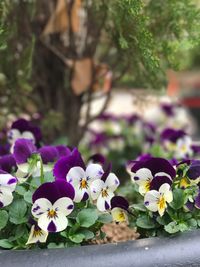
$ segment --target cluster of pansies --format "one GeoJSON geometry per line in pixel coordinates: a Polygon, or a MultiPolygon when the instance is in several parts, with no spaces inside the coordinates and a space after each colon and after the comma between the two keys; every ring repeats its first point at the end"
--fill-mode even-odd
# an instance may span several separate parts
{"type": "Polygon", "coordinates": [[[95,155],[89,159],[86,165],[80,153],[76,148],[70,149],[64,145],[54,146],[45,146],[37,148],[32,139],[26,138],[19,138],[15,140],[13,148],[13,153],[0,158],[0,247],[7,248],[30,248],[31,246],[48,247],[65,247],[87,242],[92,239],[105,237],[101,229],[104,223],[108,223],[113,221],[120,222],[128,220],[129,204],[126,199],[121,196],[115,196],[115,192],[120,183],[118,178],[111,170],[111,164],[108,164],[103,156],[99,155],[95,155]]]}
{"type": "Polygon", "coordinates": [[[200,177],[200,160],[185,160],[173,166],[168,160],[161,158],[147,157],[147,156],[140,159],[129,163],[129,172],[131,175],[131,179],[137,186],[137,190],[141,197],[138,203],[132,205],[132,211],[135,216],[134,223],[141,235],[146,236],[164,235],[194,229],[200,227],[200,191],[199,187],[200,177]]]}

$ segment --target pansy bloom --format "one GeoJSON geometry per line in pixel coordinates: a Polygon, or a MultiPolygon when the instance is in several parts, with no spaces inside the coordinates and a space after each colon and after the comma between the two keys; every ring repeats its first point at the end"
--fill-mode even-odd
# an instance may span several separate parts
{"type": "Polygon", "coordinates": [[[0,208],[7,206],[12,203],[13,199],[13,195],[12,194],[15,189],[17,183],[17,179],[10,174],[4,171],[0,170],[0,208]]]}
{"type": "Polygon", "coordinates": [[[66,157],[62,157],[55,165],[54,170],[54,174],[57,179],[63,179],[72,184],[75,190],[75,196],[74,201],[77,202],[84,201],[88,199],[90,194],[90,186],[91,182],[97,179],[100,179],[104,172],[102,167],[100,164],[92,163],[90,164],[86,167],[82,159],[80,154],[77,149],[74,149],[70,155],[70,156],[66,157]]]}
{"type": "Polygon", "coordinates": [[[111,200],[111,213],[114,221],[117,222],[127,222],[128,220],[127,213],[129,208],[129,204],[127,200],[124,197],[120,196],[114,196],[111,200]]]}
{"type": "Polygon", "coordinates": [[[114,173],[110,173],[110,168],[108,168],[101,178],[102,179],[98,179],[92,182],[90,187],[91,191],[91,197],[92,199],[97,201],[97,207],[99,211],[103,212],[111,208],[111,200],[114,196],[114,191],[116,190],[120,183],[118,178],[117,177],[114,173]]]}
{"type": "Polygon", "coordinates": [[[17,165],[18,169],[16,174],[20,181],[23,182],[23,180],[27,178],[31,175],[35,176],[39,176],[40,172],[40,166],[38,166],[39,162],[36,162],[32,167],[30,164],[30,160],[33,155],[37,153],[37,150],[35,146],[30,139],[18,139],[15,143],[14,148],[14,152],[13,154],[15,158],[17,165]]]}
{"type": "Polygon", "coordinates": [[[31,140],[33,143],[34,144],[38,146],[42,138],[42,136],[41,131],[39,127],[33,125],[31,122],[24,119],[19,119],[13,123],[10,130],[7,132],[8,142],[12,145],[13,145],[17,139],[23,138],[31,140]]]}
{"type": "Polygon", "coordinates": [[[151,158],[145,161],[140,161],[134,164],[131,170],[133,173],[132,179],[139,185],[139,190],[140,194],[145,195],[148,191],[153,190],[159,190],[160,186],[165,183],[167,183],[171,185],[173,180],[176,175],[175,169],[173,167],[166,159],[160,158],[151,158]]]}
{"type": "Polygon", "coordinates": [[[72,200],[74,199],[74,189],[70,184],[63,180],[59,180],[51,183],[44,183],[34,192],[33,197],[32,215],[38,220],[38,225],[43,231],[50,232],[58,232],[62,231],[66,228],[68,224],[68,219],[65,217],[73,211],[74,205],[72,200]]]}
{"type": "Polygon", "coordinates": [[[11,173],[11,172],[16,170],[17,167],[15,159],[13,155],[11,154],[7,154],[9,155],[5,155],[0,158],[0,169],[9,173],[11,173]]]}
{"type": "Polygon", "coordinates": [[[160,187],[158,191],[154,190],[152,190],[146,193],[144,199],[144,203],[147,209],[148,209],[153,212],[158,212],[160,216],[164,216],[163,215],[167,207],[167,203],[169,203],[173,201],[173,195],[169,184],[165,183],[160,187]]]}
{"type": "Polygon", "coordinates": [[[45,243],[47,239],[48,235],[48,232],[41,229],[37,224],[38,223],[34,223],[31,228],[29,237],[27,242],[26,245],[37,243],[45,243]]]}

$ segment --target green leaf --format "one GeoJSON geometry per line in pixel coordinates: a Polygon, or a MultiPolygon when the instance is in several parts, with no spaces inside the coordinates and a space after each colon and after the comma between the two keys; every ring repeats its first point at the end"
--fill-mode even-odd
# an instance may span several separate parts
{"type": "Polygon", "coordinates": [[[187,221],[188,226],[190,230],[195,229],[197,228],[198,222],[198,221],[193,218],[191,218],[191,219],[187,221]]]}
{"type": "Polygon", "coordinates": [[[85,210],[81,210],[78,214],[76,220],[82,227],[86,227],[87,228],[91,226],[97,221],[98,217],[97,213],[95,209],[83,209],[85,210]]]}
{"type": "Polygon", "coordinates": [[[155,228],[155,224],[152,219],[148,216],[147,215],[143,215],[139,217],[136,221],[137,228],[138,227],[145,229],[151,229],[155,228]]]}
{"type": "Polygon", "coordinates": [[[180,222],[178,226],[180,231],[183,232],[188,230],[188,225],[184,222],[181,223],[180,222]]]}
{"type": "Polygon", "coordinates": [[[84,239],[87,240],[94,238],[94,236],[95,236],[93,232],[87,229],[80,229],[78,232],[78,234],[80,234],[84,235],[84,239]]]}
{"type": "Polygon", "coordinates": [[[103,223],[103,224],[110,223],[111,223],[113,219],[112,220],[112,216],[108,213],[106,214],[100,214],[97,221],[103,223]]]}
{"type": "Polygon", "coordinates": [[[170,224],[164,226],[165,231],[171,234],[178,232],[179,232],[179,226],[176,222],[173,222],[169,223],[170,224]]]}
{"type": "Polygon", "coordinates": [[[145,204],[139,203],[141,204],[135,204],[131,205],[131,208],[136,209],[134,210],[142,211],[146,212],[147,209],[146,208],[144,205],[145,204]]]}
{"type": "Polygon", "coordinates": [[[27,218],[25,218],[26,210],[27,212],[27,207],[25,201],[22,199],[17,199],[19,200],[15,200],[10,206],[9,211],[9,217],[10,222],[14,223],[15,224],[21,224],[27,221],[27,218]]]}
{"type": "Polygon", "coordinates": [[[0,210],[0,230],[2,230],[6,225],[8,221],[8,213],[4,210],[0,210]]]}
{"type": "Polygon", "coordinates": [[[176,210],[182,208],[185,202],[185,197],[184,190],[177,188],[178,189],[174,189],[173,192],[173,201],[169,204],[172,208],[176,210]]]}
{"type": "Polygon", "coordinates": [[[24,195],[24,200],[29,203],[32,204],[32,198],[33,192],[29,191],[27,191],[24,195]]]}
{"type": "Polygon", "coordinates": [[[64,245],[66,244],[62,243],[57,244],[52,242],[48,244],[47,248],[50,249],[64,248],[66,246],[64,245]]]}
{"type": "Polygon", "coordinates": [[[80,233],[76,233],[76,234],[71,235],[70,234],[69,239],[75,243],[80,243],[84,240],[85,236],[85,235],[80,233]]]}
{"type": "Polygon", "coordinates": [[[23,196],[27,191],[26,190],[23,186],[19,185],[18,184],[15,190],[15,193],[16,191],[19,195],[23,196]]]}
{"type": "Polygon", "coordinates": [[[14,246],[13,245],[9,240],[5,239],[1,239],[0,242],[0,247],[8,249],[10,249],[14,246]]]}

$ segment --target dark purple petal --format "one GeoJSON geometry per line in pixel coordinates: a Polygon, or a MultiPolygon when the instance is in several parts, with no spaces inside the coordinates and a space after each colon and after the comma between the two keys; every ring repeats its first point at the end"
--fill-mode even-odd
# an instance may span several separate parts
{"type": "Polygon", "coordinates": [[[71,151],[67,146],[63,145],[58,145],[54,147],[58,150],[57,151],[59,156],[59,158],[65,156],[69,156],[71,152],[71,151]]]}
{"type": "Polygon", "coordinates": [[[135,172],[142,168],[146,168],[150,170],[152,172],[153,176],[158,173],[160,172],[164,172],[168,174],[172,179],[176,176],[176,172],[172,165],[170,164],[168,160],[161,158],[152,158],[145,161],[140,161],[135,164],[132,168],[131,170],[134,174],[135,172]]]}
{"type": "Polygon", "coordinates": [[[2,144],[4,145],[0,145],[0,156],[2,156],[6,155],[10,153],[10,144],[2,144]]]}
{"type": "Polygon", "coordinates": [[[49,200],[52,204],[54,204],[56,200],[60,199],[58,198],[66,197],[71,198],[73,201],[75,193],[73,186],[69,183],[63,180],[58,180],[54,182],[50,182],[42,184],[34,193],[32,198],[33,202],[34,203],[37,199],[41,198],[45,198],[49,200]]]}
{"type": "Polygon", "coordinates": [[[51,221],[48,226],[47,230],[49,231],[47,232],[56,232],[57,229],[55,223],[52,221],[51,221]]]}
{"type": "Polygon", "coordinates": [[[34,152],[35,154],[37,150],[35,146],[31,140],[22,138],[23,139],[18,139],[15,143],[14,148],[14,152],[13,154],[17,164],[19,164],[26,163],[28,159],[28,157],[29,159],[34,152]]]}
{"type": "Polygon", "coordinates": [[[105,203],[105,208],[106,210],[110,209],[110,206],[108,202],[106,200],[105,203]]]}
{"type": "Polygon", "coordinates": [[[88,193],[86,192],[85,192],[81,201],[86,201],[89,197],[88,193]]]}
{"type": "Polygon", "coordinates": [[[195,155],[196,154],[200,154],[200,145],[195,144],[194,143],[191,147],[195,155]]]}
{"type": "Polygon", "coordinates": [[[199,209],[200,209],[200,190],[196,198],[195,199],[195,207],[199,209]]]}
{"type": "Polygon", "coordinates": [[[57,180],[58,179],[62,179],[66,180],[66,178],[67,174],[72,167],[79,166],[84,169],[85,169],[85,165],[81,156],[78,150],[75,148],[71,153],[69,156],[63,157],[58,160],[55,165],[53,171],[53,173],[57,180]]]}
{"type": "Polygon", "coordinates": [[[58,154],[57,149],[53,146],[44,146],[37,151],[40,153],[42,160],[44,164],[51,163],[55,162],[58,158],[58,154]]]}
{"type": "Polygon", "coordinates": [[[25,119],[19,119],[17,120],[12,124],[11,129],[16,129],[20,131],[22,134],[25,131],[29,131],[34,135],[36,142],[37,146],[38,145],[42,138],[42,134],[40,128],[36,126],[35,126],[29,121],[25,119]]]}
{"type": "Polygon", "coordinates": [[[137,161],[145,161],[153,157],[151,156],[153,155],[146,153],[148,154],[141,154],[138,158],[137,156],[137,161]]]}
{"type": "Polygon", "coordinates": [[[200,178],[200,161],[198,160],[196,160],[192,162],[190,167],[189,168],[188,172],[187,170],[187,175],[189,179],[196,180],[194,179],[200,178]]]}
{"type": "Polygon", "coordinates": [[[110,163],[109,163],[104,173],[101,178],[101,180],[103,180],[105,182],[107,178],[110,173],[112,168],[112,164],[110,163]]]}
{"type": "Polygon", "coordinates": [[[124,197],[120,196],[114,196],[111,200],[111,209],[112,209],[117,207],[125,210],[128,210],[129,206],[129,203],[128,202],[124,197]]]}
{"type": "Polygon", "coordinates": [[[172,180],[168,177],[163,175],[162,176],[158,176],[154,177],[150,184],[150,190],[156,190],[158,191],[162,184],[163,185],[164,183],[168,183],[170,185],[172,184],[172,180]]]}
{"type": "Polygon", "coordinates": [[[173,117],[175,114],[175,109],[174,111],[175,107],[175,106],[170,103],[161,103],[161,108],[165,114],[169,117],[173,117]]]}
{"type": "Polygon", "coordinates": [[[174,143],[176,143],[177,140],[187,135],[186,134],[183,130],[178,130],[171,128],[166,128],[166,130],[165,128],[161,134],[161,140],[168,140],[174,143]]]}
{"type": "Polygon", "coordinates": [[[6,155],[1,157],[0,160],[0,169],[1,169],[9,173],[10,173],[14,170],[15,170],[17,166],[16,167],[16,162],[14,156],[10,154],[11,155],[6,155]]]}
{"type": "Polygon", "coordinates": [[[192,211],[194,208],[194,203],[188,201],[185,205],[189,211],[192,211]]]}
{"type": "Polygon", "coordinates": [[[94,163],[98,163],[102,165],[104,165],[106,161],[106,158],[101,154],[96,154],[92,155],[89,159],[89,161],[92,161],[94,163]]]}
{"type": "Polygon", "coordinates": [[[3,208],[4,206],[4,205],[0,200],[0,208],[3,208]]]}

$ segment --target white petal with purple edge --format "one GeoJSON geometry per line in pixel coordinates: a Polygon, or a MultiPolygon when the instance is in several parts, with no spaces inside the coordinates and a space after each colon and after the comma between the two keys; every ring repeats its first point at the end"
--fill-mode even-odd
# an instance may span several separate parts
{"type": "Polygon", "coordinates": [[[54,218],[50,218],[48,217],[48,213],[44,213],[43,216],[42,214],[38,220],[38,226],[43,230],[49,232],[58,232],[62,231],[66,228],[68,224],[68,220],[63,213],[62,213],[58,211],[55,220],[54,218]]]}
{"type": "Polygon", "coordinates": [[[109,188],[110,190],[114,192],[116,190],[120,183],[118,178],[117,177],[114,173],[110,173],[107,178],[105,182],[105,186],[109,188]]]}
{"type": "Polygon", "coordinates": [[[98,197],[96,205],[97,205],[97,209],[102,212],[104,212],[108,209],[110,209],[111,205],[110,203],[112,198],[114,195],[112,192],[108,197],[102,197],[102,195],[98,195],[100,196],[98,197]]]}
{"type": "Polygon", "coordinates": [[[15,129],[13,129],[9,131],[8,134],[8,141],[11,145],[12,144],[18,139],[21,138],[21,134],[19,130],[15,129]]]}
{"type": "Polygon", "coordinates": [[[72,167],[69,171],[66,178],[68,182],[75,186],[78,185],[79,185],[81,179],[86,178],[85,176],[85,172],[83,168],[76,166],[78,167],[72,167]]]}
{"type": "Polygon", "coordinates": [[[91,198],[94,200],[96,200],[101,192],[102,189],[105,185],[104,181],[103,181],[99,179],[98,179],[94,181],[93,181],[90,186],[90,190],[91,198]]]}
{"type": "Polygon", "coordinates": [[[134,178],[135,182],[139,184],[141,180],[142,181],[149,181],[147,180],[151,181],[153,178],[153,176],[150,170],[146,168],[142,168],[140,169],[135,173],[135,177],[134,178]]]}
{"type": "Polygon", "coordinates": [[[34,203],[32,207],[32,213],[35,218],[40,218],[41,215],[45,213],[49,210],[52,209],[52,205],[50,201],[48,199],[44,198],[39,198],[41,199],[37,199],[34,203]]]}
{"type": "Polygon", "coordinates": [[[52,210],[53,209],[57,211],[61,212],[66,216],[70,214],[73,210],[74,207],[73,202],[70,198],[66,197],[63,197],[59,199],[53,204],[52,210]]]}
{"type": "Polygon", "coordinates": [[[10,190],[13,191],[14,191],[15,188],[17,183],[17,179],[16,178],[9,174],[0,174],[0,186],[9,187],[10,190]]]}
{"type": "Polygon", "coordinates": [[[102,166],[98,164],[89,164],[86,169],[86,176],[87,180],[91,182],[96,179],[101,178],[101,176],[102,176],[104,172],[102,166]]]}
{"type": "Polygon", "coordinates": [[[12,191],[8,188],[6,187],[1,187],[0,190],[0,208],[10,205],[12,203],[13,199],[12,191]]]}
{"type": "Polygon", "coordinates": [[[80,189],[79,184],[78,186],[74,186],[75,192],[74,202],[78,203],[81,202],[85,194],[85,193],[89,195],[89,193],[87,189],[80,189]]]}
{"type": "Polygon", "coordinates": [[[162,194],[163,194],[164,197],[167,202],[169,203],[173,201],[173,195],[169,184],[166,183],[164,184],[159,188],[159,192],[162,194]]]}
{"type": "Polygon", "coordinates": [[[171,176],[168,174],[164,172],[158,172],[160,173],[156,173],[155,176],[155,177],[160,176],[165,176],[172,180],[171,176]]]}
{"type": "Polygon", "coordinates": [[[160,194],[159,192],[155,190],[150,190],[152,191],[147,192],[144,198],[144,203],[148,210],[149,209],[151,211],[156,212],[158,209],[158,199],[160,198],[160,194]]]}

